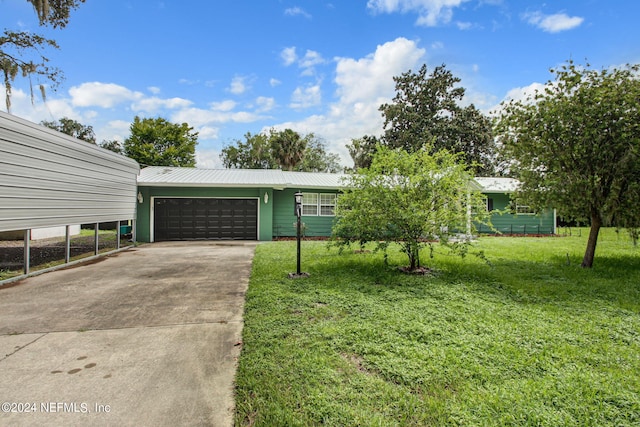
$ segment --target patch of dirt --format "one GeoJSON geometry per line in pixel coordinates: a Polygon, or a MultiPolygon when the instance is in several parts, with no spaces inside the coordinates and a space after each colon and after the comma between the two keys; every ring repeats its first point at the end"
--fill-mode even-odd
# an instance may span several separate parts
{"type": "MultiPolygon", "coordinates": [[[[44,239],[34,240],[30,242],[30,266],[34,267],[66,259],[65,254],[66,243],[64,238],[59,238],[44,239]]],[[[0,270],[19,270],[23,268],[24,254],[24,240],[6,240],[0,242],[0,270]]],[[[94,254],[95,250],[94,235],[89,236],[72,236],[70,244],[70,257],[72,258],[86,254],[89,256],[94,254]]],[[[98,250],[101,251],[109,249],[115,249],[115,236],[103,235],[99,236],[98,250]]]]}
{"type": "Polygon", "coordinates": [[[406,274],[417,275],[430,275],[434,273],[434,270],[431,269],[426,267],[419,267],[412,269],[411,268],[406,266],[401,266],[403,267],[398,267],[399,270],[406,274]]]}

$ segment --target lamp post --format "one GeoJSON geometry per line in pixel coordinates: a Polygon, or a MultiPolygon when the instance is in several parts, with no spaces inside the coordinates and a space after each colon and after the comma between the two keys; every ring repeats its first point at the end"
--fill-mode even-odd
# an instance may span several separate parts
{"type": "Polygon", "coordinates": [[[301,218],[302,208],[303,194],[299,191],[294,194],[295,200],[295,205],[296,225],[297,247],[297,268],[296,272],[297,276],[301,276],[301,218]]]}

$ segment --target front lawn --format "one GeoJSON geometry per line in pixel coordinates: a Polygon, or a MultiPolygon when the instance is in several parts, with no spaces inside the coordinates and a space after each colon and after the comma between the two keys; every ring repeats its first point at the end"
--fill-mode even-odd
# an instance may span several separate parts
{"type": "MultiPolygon", "coordinates": [[[[303,242],[303,269],[312,276],[304,279],[287,279],[287,273],[295,271],[295,242],[275,242],[258,245],[246,302],[243,346],[236,382],[236,424],[264,426],[332,425],[337,426],[432,426],[449,425],[613,426],[640,425],[640,248],[634,248],[627,236],[604,229],[592,271],[580,267],[587,236],[535,238],[482,237],[476,246],[484,250],[490,264],[472,256],[462,259],[437,252],[432,260],[426,250],[422,260],[437,271],[432,276],[407,276],[384,264],[382,254],[329,251],[324,242],[303,242]]],[[[406,256],[391,250],[390,265],[406,265],[406,256]]]]}

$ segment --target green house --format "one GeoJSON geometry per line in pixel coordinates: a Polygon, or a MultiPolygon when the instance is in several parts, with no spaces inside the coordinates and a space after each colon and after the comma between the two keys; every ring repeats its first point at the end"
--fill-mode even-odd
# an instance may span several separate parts
{"type": "Polygon", "coordinates": [[[481,191],[486,197],[487,209],[491,214],[491,222],[494,229],[478,224],[476,226],[477,231],[481,233],[510,234],[522,234],[526,235],[541,234],[556,234],[556,211],[552,209],[546,209],[542,212],[534,212],[529,206],[522,204],[512,197],[519,185],[519,181],[512,178],[480,177],[476,177],[475,181],[479,184],[481,191]]]}
{"type": "Polygon", "coordinates": [[[294,194],[299,191],[303,193],[302,218],[305,237],[329,236],[335,216],[334,212],[343,174],[293,172],[274,170],[208,169],[169,167],[148,167],[141,170],[138,180],[137,240],[144,242],[175,240],[255,240],[266,241],[281,237],[291,237],[296,236],[294,204],[294,194]]]}
{"type": "MultiPolygon", "coordinates": [[[[305,237],[329,237],[335,217],[335,209],[339,194],[344,185],[345,174],[290,172],[278,170],[211,169],[171,167],[148,167],[141,170],[138,181],[136,228],[138,241],[147,242],[174,240],[258,240],[262,241],[296,236],[294,204],[294,194],[299,191],[303,193],[302,217],[305,237]]],[[[523,234],[555,234],[555,213],[552,209],[539,214],[532,213],[527,206],[516,205],[510,196],[517,188],[518,181],[507,178],[476,178],[474,187],[480,188],[487,197],[487,207],[492,213],[493,230],[477,224],[478,231],[482,233],[523,234]]]]}

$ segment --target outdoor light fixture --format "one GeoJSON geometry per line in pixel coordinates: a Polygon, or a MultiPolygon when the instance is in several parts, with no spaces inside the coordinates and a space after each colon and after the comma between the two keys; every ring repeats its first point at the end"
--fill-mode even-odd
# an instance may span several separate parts
{"type": "Polygon", "coordinates": [[[143,203],[144,199],[143,200],[143,195],[140,193],[142,192],[138,192],[137,197],[138,203],[143,203]]]}
{"type": "Polygon", "coordinates": [[[295,274],[291,273],[288,277],[292,278],[306,277],[309,275],[306,273],[302,273],[301,270],[301,221],[303,198],[303,194],[299,191],[294,194],[294,213],[296,217],[296,226],[297,248],[297,268],[295,274]]]}
{"type": "Polygon", "coordinates": [[[269,199],[269,196],[267,192],[264,193],[264,197],[263,199],[265,204],[267,204],[269,199]]]}
{"type": "Polygon", "coordinates": [[[295,214],[298,219],[299,220],[301,216],[302,206],[303,197],[303,193],[299,192],[294,193],[295,205],[295,214]]]}

